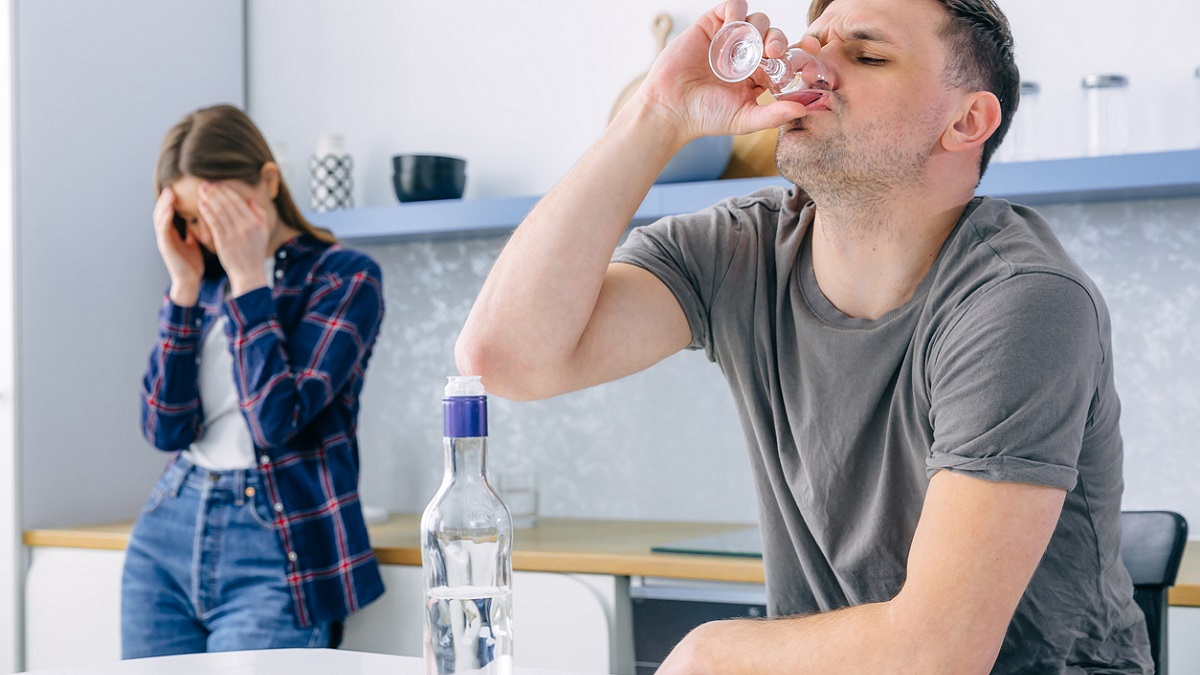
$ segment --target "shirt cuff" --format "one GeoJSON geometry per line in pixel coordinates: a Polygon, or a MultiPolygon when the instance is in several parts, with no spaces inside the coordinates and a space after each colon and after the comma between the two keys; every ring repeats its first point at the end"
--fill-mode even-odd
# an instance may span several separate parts
{"type": "Polygon", "coordinates": [[[169,295],[164,295],[164,299],[160,314],[160,329],[163,334],[172,338],[177,341],[198,340],[201,334],[204,314],[204,310],[199,304],[189,307],[180,306],[171,301],[169,295]]]}
{"type": "Polygon", "coordinates": [[[271,288],[265,286],[253,290],[231,299],[225,303],[224,310],[228,320],[227,330],[230,336],[246,333],[256,327],[272,320],[274,316],[275,306],[272,294],[271,288]]]}
{"type": "Polygon", "coordinates": [[[946,453],[935,453],[926,460],[927,476],[932,477],[938,470],[946,469],[985,480],[1003,482],[1018,482],[1060,488],[1069,491],[1074,490],[1080,472],[1075,468],[1027,458],[1010,456],[995,456],[975,458],[946,453]]]}

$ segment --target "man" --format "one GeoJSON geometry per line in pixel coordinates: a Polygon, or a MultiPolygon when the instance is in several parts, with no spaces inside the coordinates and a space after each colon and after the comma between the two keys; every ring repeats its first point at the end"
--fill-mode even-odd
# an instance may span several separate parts
{"type": "Polygon", "coordinates": [[[728,377],[746,433],[759,502],[771,620],[714,622],[694,630],[673,652],[659,673],[1149,673],[1151,669],[1145,626],[1119,555],[1122,455],[1107,311],[1093,283],[1064,253],[1047,225],[1031,210],[972,194],[1016,107],[1018,78],[1006,19],[990,0],[816,0],[801,47],[821,57],[838,83],[827,102],[809,109],[788,100],[757,107],[764,80],[728,86],[708,72],[706,48],[723,21],[746,18],[764,34],[769,56],[782,53],[787,38],[742,2],[732,0],[705,15],[667,47],[640,88],[585,156],[525,219],[501,254],[472,311],[455,350],[461,371],[481,375],[490,392],[516,399],[542,398],[627,376],[683,348],[704,349],[728,377]],[[780,126],[777,163],[797,190],[769,189],[636,230],[614,256],[619,237],[657,174],[676,150],[698,135],[745,133],[780,126]]]}

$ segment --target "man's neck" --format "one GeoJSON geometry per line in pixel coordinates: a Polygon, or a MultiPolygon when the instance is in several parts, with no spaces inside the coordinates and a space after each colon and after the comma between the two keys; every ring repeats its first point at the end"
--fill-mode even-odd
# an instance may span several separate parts
{"type": "Polygon", "coordinates": [[[971,194],[949,195],[914,191],[903,197],[872,198],[869,202],[835,200],[831,203],[817,203],[812,240],[812,261],[817,282],[823,294],[842,314],[857,318],[877,319],[909,301],[933,265],[944,243],[957,223],[971,198],[971,194]]]}

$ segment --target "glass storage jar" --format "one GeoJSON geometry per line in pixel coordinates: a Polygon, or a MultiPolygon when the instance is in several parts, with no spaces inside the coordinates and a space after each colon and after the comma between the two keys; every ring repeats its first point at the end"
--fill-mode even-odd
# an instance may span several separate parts
{"type": "Polygon", "coordinates": [[[1129,80],[1126,76],[1118,74],[1091,74],[1084,77],[1082,83],[1086,99],[1087,121],[1086,130],[1087,134],[1086,155],[1093,156],[1128,153],[1130,135],[1128,111],[1128,92],[1129,80]]]}

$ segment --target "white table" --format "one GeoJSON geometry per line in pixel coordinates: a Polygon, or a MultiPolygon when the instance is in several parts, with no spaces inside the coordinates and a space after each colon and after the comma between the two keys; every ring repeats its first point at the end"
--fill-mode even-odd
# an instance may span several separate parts
{"type": "MultiPolygon", "coordinates": [[[[425,675],[424,662],[420,658],[326,649],[282,649],[278,650],[248,651],[196,654],[138,659],[101,665],[28,671],[46,675],[201,675],[326,675],[333,673],[340,675],[425,675]]],[[[569,672],[517,667],[512,675],[573,675],[569,672]]]]}

